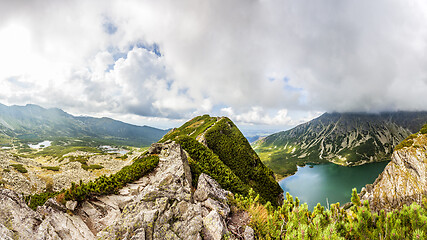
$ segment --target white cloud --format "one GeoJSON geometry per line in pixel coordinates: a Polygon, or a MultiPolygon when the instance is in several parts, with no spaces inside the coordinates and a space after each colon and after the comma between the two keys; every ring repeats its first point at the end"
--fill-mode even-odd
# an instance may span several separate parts
{"type": "Polygon", "coordinates": [[[261,107],[256,105],[256,107],[252,107],[249,111],[236,114],[234,110],[230,107],[224,108],[221,109],[221,113],[239,123],[246,124],[270,125],[274,125],[289,126],[295,125],[299,123],[293,119],[288,115],[288,109],[281,109],[274,113],[270,114],[261,107]]]}
{"type": "Polygon", "coordinates": [[[331,111],[427,110],[427,30],[424,25],[427,20],[427,2],[420,0],[412,1],[394,0],[328,1],[316,2],[304,0],[298,1],[150,1],[92,1],[74,0],[65,2],[47,0],[43,1],[12,1],[0,3],[0,102],[7,104],[34,103],[49,107],[58,107],[76,113],[97,115],[103,113],[130,115],[147,118],[185,118],[204,113],[218,114],[223,113],[247,123],[281,125],[298,123],[307,116],[317,116],[318,112],[331,111]],[[158,45],[161,55],[154,51],[158,45]]]}

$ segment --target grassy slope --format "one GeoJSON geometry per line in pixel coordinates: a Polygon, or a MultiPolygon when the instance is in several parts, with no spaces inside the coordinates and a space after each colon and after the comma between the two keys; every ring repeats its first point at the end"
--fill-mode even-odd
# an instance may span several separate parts
{"type": "Polygon", "coordinates": [[[277,200],[277,196],[283,192],[283,191],[277,183],[274,177],[273,171],[264,165],[247,140],[231,120],[227,118],[223,118],[217,122],[214,126],[208,129],[205,135],[208,147],[228,166],[238,176],[265,199],[271,202],[275,202],[277,200]]]}
{"type": "Polygon", "coordinates": [[[278,196],[282,191],[280,187],[275,180],[272,171],[263,165],[259,158],[253,150],[247,140],[234,124],[227,118],[218,118],[207,115],[203,115],[193,119],[163,137],[159,142],[163,142],[169,139],[175,140],[181,144],[185,150],[189,153],[191,158],[190,163],[192,170],[194,176],[202,172],[210,175],[220,183],[222,187],[233,192],[246,194],[250,186],[265,200],[276,204],[278,196]],[[204,133],[208,148],[194,139],[200,137],[204,133]]]}

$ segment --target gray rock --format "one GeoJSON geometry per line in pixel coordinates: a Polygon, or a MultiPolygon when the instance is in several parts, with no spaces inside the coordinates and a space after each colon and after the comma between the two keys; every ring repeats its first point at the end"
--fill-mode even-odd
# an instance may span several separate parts
{"type": "Polygon", "coordinates": [[[209,198],[203,202],[202,205],[210,210],[215,210],[222,216],[220,217],[226,218],[230,212],[230,208],[228,205],[218,201],[216,201],[210,198],[209,198]]]}
{"type": "Polygon", "coordinates": [[[2,224],[0,224],[0,235],[1,239],[6,240],[13,240],[13,237],[14,233],[2,224]]]}
{"type": "Polygon", "coordinates": [[[145,237],[145,229],[143,228],[138,228],[140,229],[136,230],[134,234],[136,235],[132,236],[131,240],[143,240],[147,239],[145,237]]]}
{"type": "Polygon", "coordinates": [[[67,201],[66,204],[66,208],[71,211],[74,211],[77,205],[77,201],[67,201]]]}
{"type": "Polygon", "coordinates": [[[148,154],[160,154],[163,146],[163,144],[159,143],[153,143],[148,150],[147,149],[148,154]]]}
{"type": "Polygon", "coordinates": [[[203,218],[204,232],[205,239],[210,240],[221,240],[225,233],[227,232],[226,227],[223,220],[220,215],[216,210],[212,210],[207,216],[203,218]]]}
{"type": "Polygon", "coordinates": [[[208,199],[208,198],[225,203],[227,202],[227,195],[226,191],[222,189],[218,183],[212,178],[206,174],[203,173],[199,176],[197,189],[194,194],[194,199],[198,201],[202,202],[208,199]]]}
{"type": "Polygon", "coordinates": [[[62,212],[66,212],[67,208],[63,205],[57,202],[55,199],[51,198],[49,199],[48,199],[44,205],[46,207],[50,207],[57,210],[62,212]]]}
{"type": "Polygon", "coordinates": [[[246,225],[245,230],[243,234],[244,240],[254,240],[255,236],[254,234],[254,230],[251,227],[247,226],[246,225]]]}

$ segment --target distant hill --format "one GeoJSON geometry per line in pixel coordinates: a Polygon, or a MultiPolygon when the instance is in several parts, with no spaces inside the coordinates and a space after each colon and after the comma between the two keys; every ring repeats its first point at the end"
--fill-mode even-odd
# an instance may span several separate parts
{"type": "Polygon", "coordinates": [[[66,137],[73,138],[91,138],[116,144],[141,147],[142,146],[147,146],[161,138],[167,131],[146,126],[138,126],[107,118],[77,117],[67,113],[62,110],[57,108],[46,109],[37,105],[29,104],[22,106],[7,106],[0,103],[0,133],[3,137],[16,138],[25,141],[33,141],[62,138],[66,137]]]}
{"type": "Polygon", "coordinates": [[[159,142],[164,142],[168,140],[173,140],[179,143],[190,156],[189,161],[193,177],[195,181],[202,172],[208,174],[220,183],[222,187],[232,192],[248,196],[250,187],[265,201],[269,201],[274,205],[280,205],[283,200],[283,191],[276,181],[273,172],[261,162],[258,156],[251,147],[248,141],[233,122],[229,119],[225,117],[211,117],[207,115],[194,118],[178,128],[171,131],[162,138],[159,142]]]}
{"type": "Polygon", "coordinates": [[[389,160],[394,147],[412,133],[417,132],[427,121],[427,112],[391,112],[387,113],[376,114],[358,113],[326,113],[315,119],[306,123],[300,125],[290,130],[273,134],[255,142],[253,145],[264,163],[271,168],[274,172],[284,176],[295,173],[297,165],[303,165],[307,163],[312,163],[331,162],[342,165],[360,165],[368,162],[389,160]]]}

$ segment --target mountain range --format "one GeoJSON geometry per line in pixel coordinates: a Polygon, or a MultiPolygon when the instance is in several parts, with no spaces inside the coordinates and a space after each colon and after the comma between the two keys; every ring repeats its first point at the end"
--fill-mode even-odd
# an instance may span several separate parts
{"type": "Polygon", "coordinates": [[[168,131],[147,126],[138,126],[126,123],[109,118],[98,118],[82,116],[74,116],[65,112],[61,109],[55,108],[46,109],[37,105],[29,104],[22,106],[7,106],[0,103],[0,136],[4,139],[16,138],[22,141],[30,141],[51,140],[59,138],[87,138],[96,139],[107,143],[140,147],[147,146],[161,138],[168,131]]]}
{"type": "Polygon", "coordinates": [[[389,112],[376,114],[362,113],[326,113],[317,118],[296,127],[290,130],[276,133],[259,140],[252,145],[259,154],[264,163],[272,169],[277,174],[284,176],[294,173],[297,169],[297,165],[303,165],[309,163],[316,163],[331,162],[345,166],[360,165],[368,162],[389,160],[394,147],[412,133],[417,132],[427,121],[427,112],[389,112]]]}

